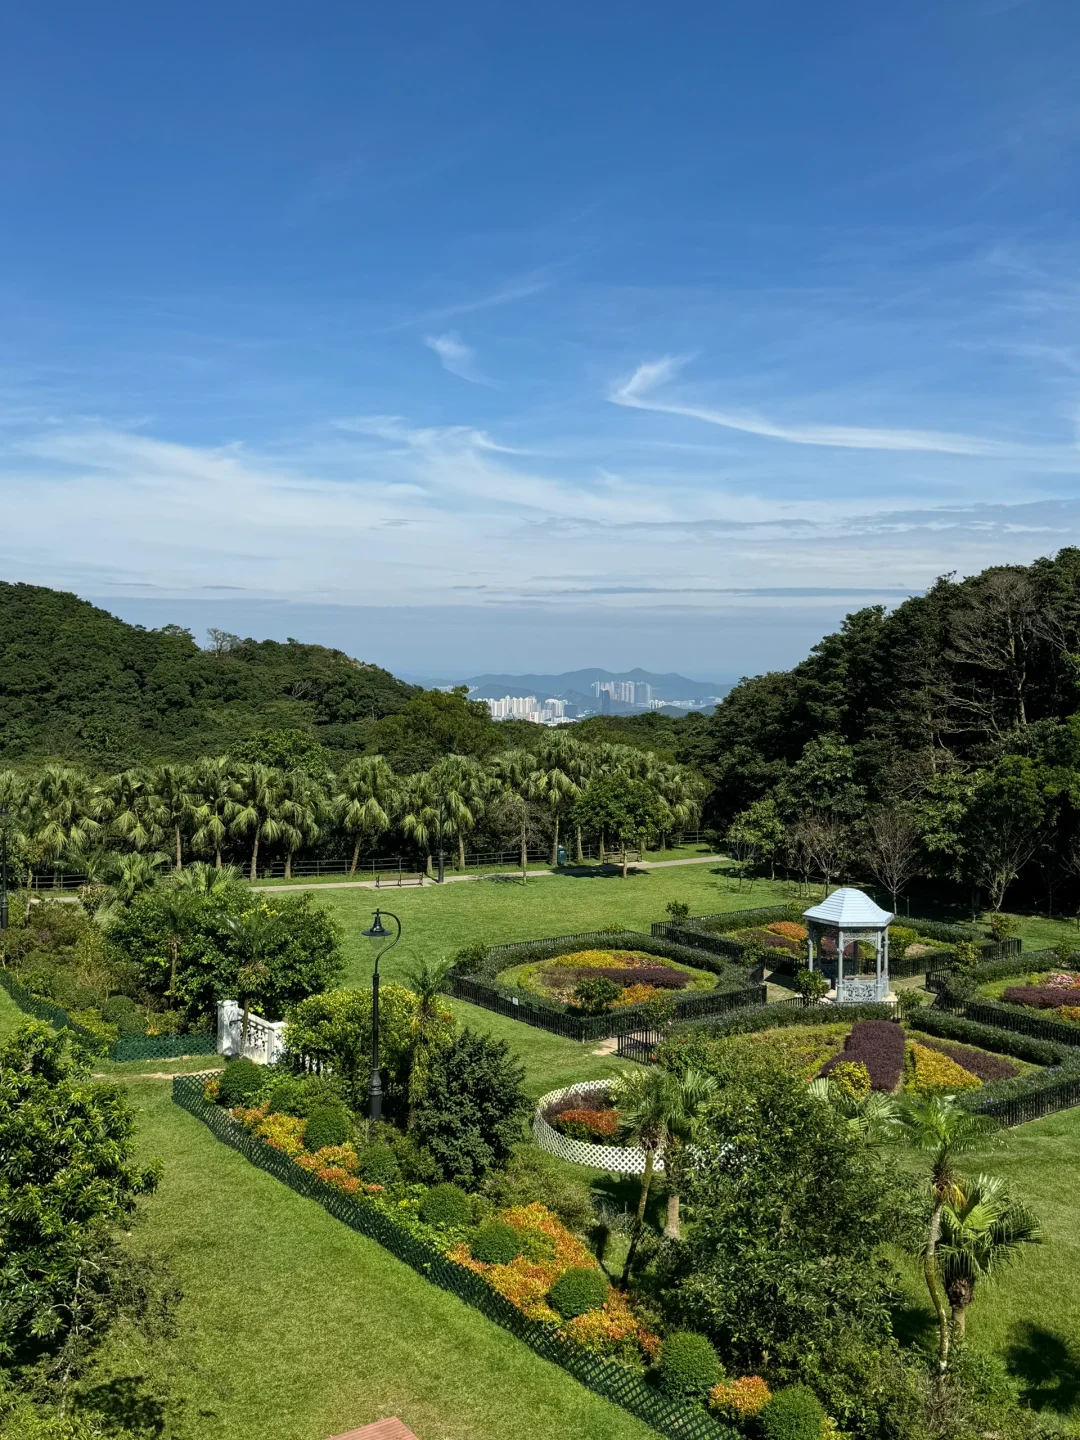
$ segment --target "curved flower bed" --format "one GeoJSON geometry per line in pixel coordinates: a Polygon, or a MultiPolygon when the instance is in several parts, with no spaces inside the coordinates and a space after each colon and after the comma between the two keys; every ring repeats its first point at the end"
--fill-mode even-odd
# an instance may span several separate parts
{"type": "Polygon", "coordinates": [[[714,990],[717,984],[717,975],[640,950],[588,949],[511,967],[499,974],[498,983],[510,986],[545,1000],[552,1000],[575,1006],[575,988],[584,981],[600,978],[610,981],[621,993],[611,1002],[615,1008],[643,1003],[660,992],[693,992],[714,990]]]}
{"type": "MultiPolygon", "coordinates": [[[[562,1133],[549,1122],[548,1116],[562,1108],[565,1114],[570,1107],[585,1110],[608,1107],[608,1087],[607,1082],[580,1082],[547,1094],[540,1099],[532,1123],[533,1139],[539,1147],[570,1162],[620,1174],[637,1175],[644,1173],[645,1153],[640,1149],[584,1141],[562,1133]]],[[[663,1161],[658,1158],[655,1162],[655,1169],[663,1170],[663,1161]]]]}

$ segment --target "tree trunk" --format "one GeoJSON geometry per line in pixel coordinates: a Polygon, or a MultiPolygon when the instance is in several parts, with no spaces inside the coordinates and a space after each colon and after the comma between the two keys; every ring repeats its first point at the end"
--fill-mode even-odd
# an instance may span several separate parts
{"type": "Polygon", "coordinates": [[[358,833],[354,844],[349,871],[349,876],[352,877],[355,875],[358,863],[359,852],[361,844],[361,834],[358,833]]]}
{"type": "Polygon", "coordinates": [[[288,848],[286,855],[284,878],[286,881],[291,880],[292,876],[292,849],[288,848]]]}
{"type": "Polygon", "coordinates": [[[582,829],[579,824],[576,828],[576,864],[581,865],[584,860],[583,854],[582,833],[582,829]]]}
{"type": "Polygon", "coordinates": [[[178,958],[179,942],[177,937],[171,936],[169,940],[170,956],[170,981],[169,990],[170,998],[175,998],[176,975],[178,958]]]}
{"type": "Polygon", "coordinates": [[[665,1237],[676,1240],[680,1239],[680,1196],[669,1181],[669,1187],[667,1199],[667,1211],[664,1232],[665,1237]]]}
{"type": "Polygon", "coordinates": [[[527,833],[525,820],[523,815],[520,836],[520,862],[522,873],[522,881],[525,885],[527,878],[527,867],[528,863],[527,846],[527,833]]]}
{"type": "Polygon", "coordinates": [[[605,834],[602,829],[599,834],[599,862],[601,866],[605,863],[605,834]]]}
{"type": "Polygon", "coordinates": [[[644,1225],[644,1220],[648,1195],[654,1168],[655,1152],[650,1148],[646,1153],[645,1168],[642,1176],[635,1225],[620,1281],[620,1290],[626,1290],[632,1264],[644,1225]]]}
{"type": "Polygon", "coordinates": [[[559,821],[557,812],[554,818],[554,835],[552,848],[551,867],[556,868],[558,864],[559,821]]]}
{"type": "Polygon", "coordinates": [[[621,849],[621,874],[623,879],[627,878],[627,867],[628,863],[627,858],[627,848],[624,842],[621,849]]]}
{"type": "Polygon", "coordinates": [[[219,843],[215,847],[215,869],[219,871],[222,867],[222,852],[219,843]]]}
{"type": "Polygon", "coordinates": [[[258,828],[256,828],[254,841],[250,864],[250,882],[254,883],[257,878],[257,866],[259,847],[259,835],[258,828]]]}
{"type": "Polygon", "coordinates": [[[174,826],[175,834],[175,862],[177,871],[182,871],[183,866],[182,855],[181,827],[178,820],[174,826]]]}
{"type": "Polygon", "coordinates": [[[927,1245],[923,1263],[924,1276],[937,1319],[939,1331],[939,1348],[935,1392],[939,1399],[943,1391],[948,1362],[950,1335],[950,1327],[944,1301],[939,1289],[936,1260],[936,1248],[940,1232],[940,1224],[944,1201],[936,1199],[933,1208],[929,1228],[927,1245]]]}
{"type": "Polygon", "coordinates": [[[463,834],[459,832],[458,839],[458,870],[463,872],[466,866],[465,853],[465,848],[463,834]]]}
{"type": "Polygon", "coordinates": [[[432,855],[428,852],[425,857],[425,872],[429,879],[432,875],[432,855]]]}

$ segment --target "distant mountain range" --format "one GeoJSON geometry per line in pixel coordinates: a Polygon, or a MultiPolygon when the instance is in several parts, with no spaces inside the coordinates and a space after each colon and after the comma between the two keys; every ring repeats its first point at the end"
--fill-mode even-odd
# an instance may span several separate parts
{"type": "Polygon", "coordinates": [[[637,668],[622,672],[613,672],[597,668],[588,668],[560,674],[527,674],[523,675],[489,674],[472,677],[467,680],[471,696],[478,699],[533,695],[541,699],[549,697],[573,700],[596,700],[591,688],[596,681],[630,681],[650,684],[654,699],[669,701],[703,702],[710,697],[724,696],[732,687],[730,683],[693,680],[676,673],[656,673],[637,668]]]}

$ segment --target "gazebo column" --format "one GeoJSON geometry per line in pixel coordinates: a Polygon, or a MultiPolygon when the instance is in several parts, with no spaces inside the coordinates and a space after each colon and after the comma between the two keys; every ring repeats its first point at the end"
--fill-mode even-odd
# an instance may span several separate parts
{"type": "Polygon", "coordinates": [[[837,1001],[840,1002],[842,998],[842,988],[844,973],[844,959],[845,937],[843,930],[838,930],[837,953],[837,969],[836,992],[837,1001]]]}
{"type": "Polygon", "coordinates": [[[814,952],[815,946],[814,941],[813,926],[811,922],[808,926],[807,942],[808,946],[808,967],[810,972],[813,972],[814,966],[814,952]]]}
{"type": "Polygon", "coordinates": [[[880,982],[883,977],[885,982],[884,989],[886,997],[889,992],[889,935],[887,924],[881,933],[881,969],[879,975],[879,997],[882,989],[880,982]]]}

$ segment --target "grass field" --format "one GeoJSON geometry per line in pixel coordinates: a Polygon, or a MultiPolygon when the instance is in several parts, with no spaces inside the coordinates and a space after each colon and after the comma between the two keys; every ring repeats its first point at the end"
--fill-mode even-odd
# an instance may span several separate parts
{"type": "MultiPolygon", "coordinates": [[[[168,1434],[179,1440],[248,1440],[314,1440],[395,1412],[425,1440],[478,1436],[522,1440],[574,1433],[594,1437],[643,1437],[654,1433],[588,1392],[455,1299],[435,1290],[400,1263],[220,1145],[196,1120],[171,1105],[169,1080],[137,1078],[209,1066],[202,1060],[100,1066],[123,1080],[140,1110],[140,1145],[165,1160],[165,1180],[132,1242],[166,1254],[184,1290],[179,1338],[154,1355],[133,1344],[115,1347],[101,1378],[114,1382],[144,1374],[149,1391],[169,1397],[168,1434]]],[[[615,877],[540,876],[524,886],[486,881],[380,895],[366,890],[326,891],[317,898],[344,926],[349,984],[367,984],[373,959],[360,933],[383,900],[403,919],[403,939],[381,968],[388,978],[400,977],[416,959],[438,959],[477,939],[493,943],[589,930],[613,923],[646,930],[670,900],[686,901],[693,913],[752,907],[795,897],[794,884],[757,881],[748,891],[717,866],[696,865],[615,877]]],[[[1009,1177],[1042,1218],[1047,1241],[976,1299],[968,1322],[972,1340],[1003,1353],[1041,1410],[1080,1421],[1080,1292],[1072,1280],[1080,1265],[1075,1198],[1080,1178],[1080,1109],[1022,1127],[985,1164],[1009,1177]]],[[[576,1080],[610,1075],[623,1067],[613,1056],[456,1001],[451,1004],[462,1022],[506,1038],[524,1062],[532,1096],[576,1080]]],[[[916,1333],[930,1321],[923,1293],[912,1275],[907,1325],[916,1333]]],[[[0,1038],[17,1022],[20,1013],[0,991],[0,1038]]]]}

